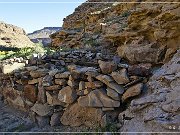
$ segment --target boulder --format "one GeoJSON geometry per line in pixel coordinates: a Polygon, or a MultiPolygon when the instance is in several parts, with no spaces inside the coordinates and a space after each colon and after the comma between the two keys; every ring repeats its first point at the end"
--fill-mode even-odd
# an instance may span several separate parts
{"type": "Polygon", "coordinates": [[[159,62],[162,58],[162,53],[163,53],[165,48],[164,47],[154,48],[154,46],[158,46],[154,43],[150,43],[152,44],[141,45],[143,44],[137,45],[126,45],[118,47],[118,49],[117,50],[120,57],[124,57],[130,61],[132,63],[159,63],[159,62]]]}
{"type": "Polygon", "coordinates": [[[101,109],[99,108],[95,108],[83,107],[78,104],[79,103],[74,103],[76,104],[73,104],[68,107],[67,108],[64,112],[60,120],[63,125],[68,125],[74,127],[74,126],[78,126],[85,125],[91,127],[96,127],[100,122],[103,115],[103,113],[101,109]]]}
{"type": "Polygon", "coordinates": [[[120,102],[118,101],[116,101],[110,98],[106,95],[105,91],[101,89],[96,89],[98,90],[94,90],[90,92],[87,96],[83,96],[78,99],[78,103],[80,106],[87,107],[111,107],[109,108],[114,107],[118,107],[120,106],[120,102]]]}
{"type": "Polygon", "coordinates": [[[65,103],[69,104],[73,103],[76,99],[77,98],[77,94],[76,94],[75,90],[74,90],[69,86],[67,86],[63,88],[59,91],[58,98],[61,102],[65,102],[65,103]]]}

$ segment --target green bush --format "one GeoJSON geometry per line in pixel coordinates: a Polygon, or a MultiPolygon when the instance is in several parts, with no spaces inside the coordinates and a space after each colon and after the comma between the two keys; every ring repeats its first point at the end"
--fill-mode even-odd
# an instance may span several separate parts
{"type": "Polygon", "coordinates": [[[55,52],[55,51],[47,47],[43,47],[43,45],[41,44],[35,44],[35,47],[31,48],[32,47],[28,47],[22,48],[16,51],[0,51],[0,60],[2,60],[14,57],[18,57],[29,58],[34,54],[51,54],[55,52]]]}

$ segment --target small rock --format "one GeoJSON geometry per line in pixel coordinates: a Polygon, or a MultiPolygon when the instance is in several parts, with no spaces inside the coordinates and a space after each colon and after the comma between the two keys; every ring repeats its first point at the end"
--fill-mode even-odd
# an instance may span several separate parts
{"type": "Polygon", "coordinates": [[[113,99],[116,100],[120,101],[120,97],[118,93],[114,90],[108,87],[106,90],[107,90],[107,95],[113,99]]]}
{"type": "Polygon", "coordinates": [[[133,65],[128,68],[128,72],[130,75],[143,76],[147,76],[151,75],[151,70],[152,64],[148,63],[147,64],[143,64],[133,65]]]}
{"type": "Polygon", "coordinates": [[[35,86],[31,85],[26,85],[24,88],[24,97],[33,103],[35,103],[37,99],[37,88],[35,86]]]}
{"type": "Polygon", "coordinates": [[[32,111],[37,113],[38,115],[43,116],[49,116],[51,113],[52,115],[53,107],[46,105],[48,104],[43,104],[38,103],[34,104],[34,105],[31,109],[32,111]]]}
{"type": "Polygon", "coordinates": [[[46,92],[47,100],[47,102],[48,104],[53,106],[58,105],[65,106],[65,103],[61,102],[58,98],[58,95],[50,93],[51,92],[46,92]]]}
{"type": "Polygon", "coordinates": [[[109,82],[113,82],[113,81],[112,77],[111,77],[107,75],[101,75],[103,74],[99,75],[95,78],[102,82],[106,84],[111,83],[109,82]]]}
{"type": "Polygon", "coordinates": [[[62,85],[60,86],[65,86],[67,83],[68,82],[64,79],[55,79],[55,84],[62,85]]]}
{"type": "Polygon", "coordinates": [[[106,95],[105,91],[100,89],[101,90],[94,90],[90,92],[87,96],[83,96],[78,99],[78,103],[80,106],[87,107],[118,107],[120,106],[120,102],[118,101],[113,100],[106,95]]]}
{"type": "Polygon", "coordinates": [[[38,87],[38,95],[37,100],[38,102],[43,104],[46,103],[47,97],[46,98],[46,93],[44,87],[39,84],[38,87]]]}
{"type": "Polygon", "coordinates": [[[138,83],[140,84],[137,84],[133,86],[126,90],[122,97],[122,101],[124,101],[131,97],[133,97],[139,95],[143,89],[143,83],[138,83]]]}
{"type": "Polygon", "coordinates": [[[70,72],[66,71],[68,72],[60,73],[56,74],[55,77],[56,78],[64,79],[68,79],[70,75],[70,72]]]}
{"type": "Polygon", "coordinates": [[[108,84],[106,84],[106,85],[117,92],[117,93],[122,94],[124,93],[124,89],[123,86],[116,84],[118,83],[112,82],[108,84]]]}
{"type": "Polygon", "coordinates": [[[29,84],[31,85],[36,84],[38,83],[38,79],[32,79],[34,80],[29,80],[28,83],[29,84]]]}
{"type": "Polygon", "coordinates": [[[58,98],[59,100],[68,104],[69,104],[73,103],[76,99],[77,98],[77,94],[76,94],[75,90],[74,90],[69,86],[67,86],[65,87],[59,91],[58,98]]]}
{"type": "Polygon", "coordinates": [[[71,87],[74,88],[78,88],[78,84],[79,84],[77,81],[73,80],[68,80],[67,84],[71,87]]]}
{"type": "Polygon", "coordinates": [[[31,77],[34,78],[39,78],[45,76],[47,73],[48,75],[48,70],[46,69],[37,69],[39,70],[34,70],[30,72],[31,77]]]}
{"type": "Polygon", "coordinates": [[[79,90],[84,90],[85,88],[85,82],[84,81],[80,81],[79,84],[79,90]]]}
{"type": "Polygon", "coordinates": [[[109,74],[116,70],[117,68],[117,64],[116,64],[113,62],[107,62],[99,60],[98,63],[99,63],[99,67],[100,67],[103,74],[109,74]]]}
{"type": "Polygon", "coordinates": [[[45,87],[44,86],[45,90],[50,91],[56,91],[61,89],[61,86],[59,85],[52,85],[54,86],[45,87]]]}
{"type": "Polygon", "coordinates": [[[112,72],[111,75],[115,81],[119,84],[125,84],[129,82],[128,74],[126,69],[123,69],[118,72],[112,72]]]}
{"type": "Polygon", "coordinates": [[[42,82],[42,86],[51,86],[52,84],[53,77],[49,75],[45,75],[47,76],[43,77],[42,82]]]}

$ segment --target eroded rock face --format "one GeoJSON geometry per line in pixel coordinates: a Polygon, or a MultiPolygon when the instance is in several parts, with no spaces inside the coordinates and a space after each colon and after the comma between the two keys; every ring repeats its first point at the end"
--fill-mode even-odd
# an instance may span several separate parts
{"type": "MultiPolygon", "coordinates": [[[[52,40],[52,46],[81,47],[92,47],[100,45],[100,49],[104,49],[106,47],[114,52],[117,50],[118,55],[133,63],[150,63],[154,64],[165,63],[165,61],[169,60],[179,47],[180,36],[179,23],[179,14],[178,14],[180,10],[179,3],[160,3],[154,5],[154,3],[145,3],[146,0],[142,2],[138,1],[140,3],[132,3],[120,4],[114,2],[127,2],[124,0],[112,0],[111,3],[105,3],[107,4],[99,3],[94,4],[92,3],[84,3],[76,9],[74,13],[68,16],[64,20],[63,27],[64,31],[58,32],[51,36],[52,40]]],[[[89,2],[93,2],[93,0],[88,0],[89,2]]],[[[171,2],[171,0],[167,1],[171,2]]]]}
{"type": "Polygon", "coordinates": [[[29,47],[34,47],[33,43],[30,40],[26,35],[25,31],[21,28],[13,25],[4,23],[5,22],[0,22],[0,32],[1,30],[0,39],[0,45],[6,47],[14,47],[18,48],[29,47]]]}
{"type": "Polygon", "coordinates": [[[131,103],[130,107],[124,112],[119,114],[119,121],[123,123],[123,125],[120,131],[127,132],[135,131],[137,132],[148,131],[159,132],[164,131],[162,132],[169,131],[178,131],[179,122],[179,109],[180,105],[179,100],[179,94],[178,94],[180,89],[179,80],[180,64],[179,66],[180,56],[180,52],[178,49],[178,51],[174,56],[171,61],[162,66],[159,70],[155,72],[148,83],[149,90],[149,93],[139,98],[132,100],[131,103]],[[123,119],[125,118],[123,117],[130,118],[130,120],[123,119]],[[171,127],[174,126],[174,129],[171,127]]]}
{"type": "Polygon", "coordinates": [[[78,126],[83,125],[83,124],[90,127],[94,127],[95,126],[99,123],[100,123],[103,113],[101,109],[94,108],[82,107],[77,103],[75,103],[68,107],[61,118],[61,122],[63,125],[78,126]]]}

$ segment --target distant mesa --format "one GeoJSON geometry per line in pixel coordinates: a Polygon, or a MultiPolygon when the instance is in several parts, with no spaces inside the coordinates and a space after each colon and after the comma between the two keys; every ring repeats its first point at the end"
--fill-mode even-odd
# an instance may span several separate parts
{"type": "Polygon", "coordinates": [[[34,43],[30,41],[30,40],[26,35],[26,34],[25,30],[19,27],[15,26],[11,24],[8,24],[2,21],[0,21],[0,46],[4,48],[18,48],[29,47],[33,47],[34,45],[34,43]]]}
{"type": "Polygon", "coordinates": [[[49,46],[49,45],[51,42],[51,40],[49,36],[50,35],[56,32],[61,30],[63,28],[59,27],[43,27],[45,28],[32,32],[34,33],[29,33],[28,36],[32,42],[37,43],[42,43],[44,47],[45,46],[49,46]]]}

